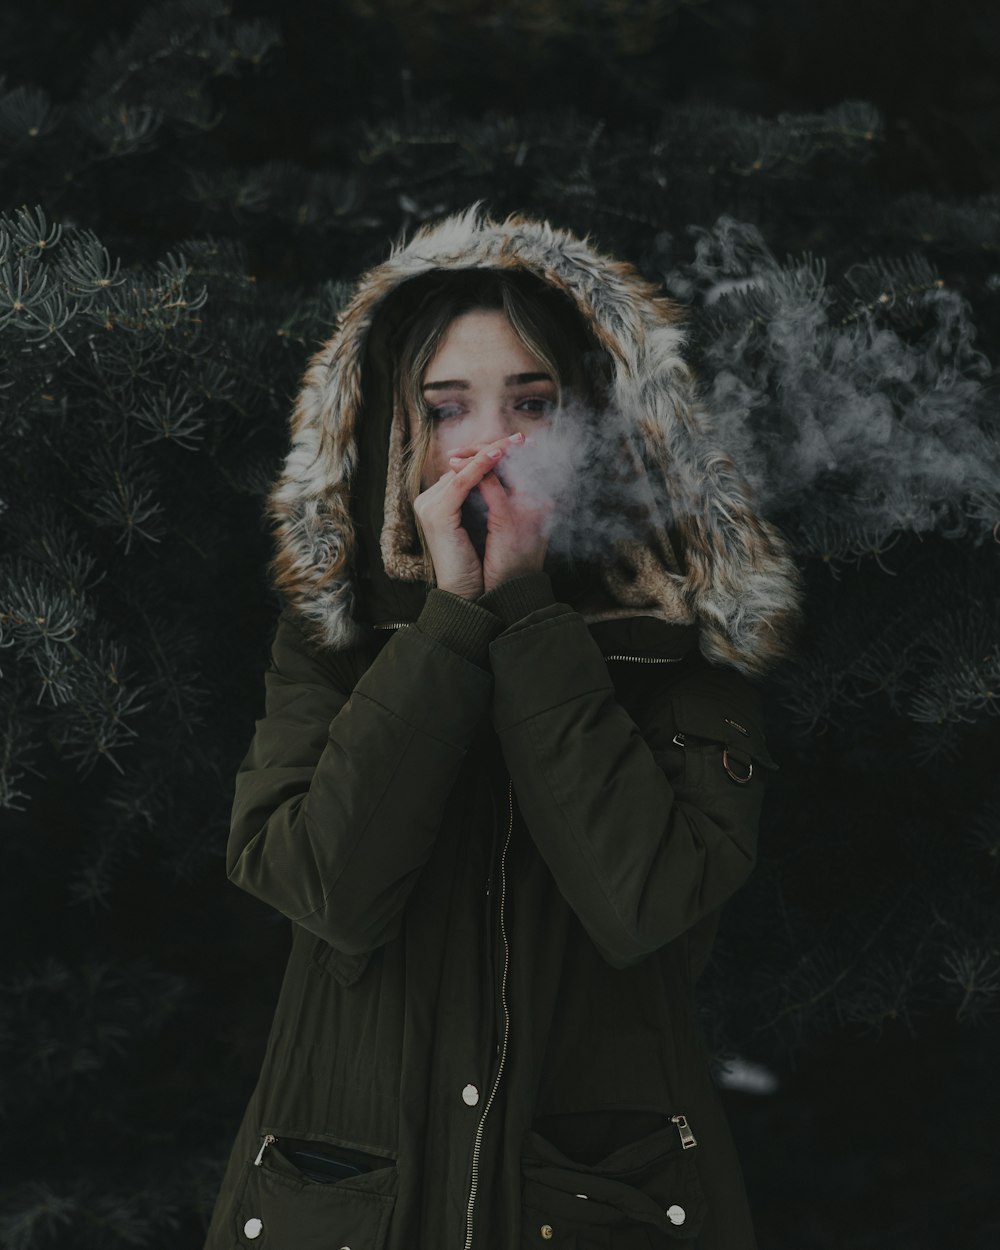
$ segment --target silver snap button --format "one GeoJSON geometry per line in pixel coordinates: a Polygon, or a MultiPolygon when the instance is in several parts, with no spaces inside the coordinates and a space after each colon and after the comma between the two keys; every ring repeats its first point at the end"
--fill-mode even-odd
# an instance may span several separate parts
{"type": "Polygon", "coordinates": [[[686,1217],[686,1213],[682,1207],[676,1204],[673,1204],[667,1209],[666,1214],[673,1224],[679,1224],[683,1223],[686,1217]]]}
{"type": "Polygon", "coordinates": [[[462,1095],[463,1101],[470,1106],[474,1106],[479,1100],[479,1090],[475,1085],[470,1083],[463,1088],[462,1095]]]}
{"type": "Polygon", "coordinates": [[[243,1230],[245,1236],[250,1239],[254,1239],[259,1236],[262,1230],[262,1222],[258,1217],[254,1217],[247,1220],[244,1225],[243,1230]]]}

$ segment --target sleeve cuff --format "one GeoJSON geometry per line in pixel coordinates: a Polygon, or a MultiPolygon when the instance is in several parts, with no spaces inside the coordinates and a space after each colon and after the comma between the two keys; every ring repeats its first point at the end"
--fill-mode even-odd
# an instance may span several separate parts
{"type": "Polygon", "coordinates": [[[475,604],[498,617],[506,628],[536,610],[556,603],[549,574],[543,571],[532,571],[511,578],[494,587],[476,600],[475,604]]]}
{"type": "Polygon", "coordinates": [[[454,651],[464,658],[485,668],[489,668],[489,644],[504,626],[497,614],[465,598],[435,587],[429,591],[423,608],[415,623],[422,633],[454,651]]]}

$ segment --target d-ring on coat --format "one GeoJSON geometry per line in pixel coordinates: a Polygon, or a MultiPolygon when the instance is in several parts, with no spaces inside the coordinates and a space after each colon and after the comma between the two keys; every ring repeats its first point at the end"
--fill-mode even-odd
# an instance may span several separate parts
{"type": "Polygon", "coordinates": [[[756,1243],[738,1158],[710,1071],[696,1010],[695,983],[708,957],[722,905],[752,872],[768,754],[755,679],[784,651],[798,612],[799,577],[775,529],[753,513],[743,478],[712,440],[680,354],[679,310],[628,267],[570,234],[519,216],[492,222],[475,206],[420,232],[362,279],[332,338],[312,360],[292,420],[292,449],[268,502],[277,530],[276,581],[285,595],[265,678],[266,707],[237,776],[227,863],[230,880],[291,918],[293,942],[260,1075],[235,1138],[204,1250],[510,1250],[550,1246],[628,1250],[686,1242],[703,1250],[754,1250],[756,1243]],[[387,312],[409,281],[434,269],[526,268],[562,290],[614,361],[614,400],[634,415],[629,454],[684,504],[655,562],[634,559],[631,579],[607,573],[614,606],[577,611],[548,571],[516,576],[473,603],[425,585],[397,467],[404,436],[381,366],[387,312]]]}

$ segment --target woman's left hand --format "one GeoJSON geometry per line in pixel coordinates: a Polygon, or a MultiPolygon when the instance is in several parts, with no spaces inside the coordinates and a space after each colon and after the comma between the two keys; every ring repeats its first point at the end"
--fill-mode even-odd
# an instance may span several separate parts
{"type": "MultiPolygon", "coordinates": [[[[505,484],[494,471],[485,475],[477,486],[487,507],[487,535],[483,560],[484,592],[519,574],[542,570],[548,543],[548,524],[554,505],[552,500],[520,492],[511,484],[505,484]]],[[[476,449],[463,447],[450,460],[451,468],[458,470],[476,449]]]]}

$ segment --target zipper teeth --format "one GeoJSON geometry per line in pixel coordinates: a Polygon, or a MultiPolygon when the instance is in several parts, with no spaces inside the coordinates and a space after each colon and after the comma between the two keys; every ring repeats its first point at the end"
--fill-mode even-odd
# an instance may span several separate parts
{"type": "Polygon", "coordinates": [[[513,817],[512,779],[508,778],[508,799],[509,819],[508,830],[501,856],[500,928],[504,949],[504,962],[501,980],[501,1000],[504,1018],[504,1026],[499,1065],[495,1079],[477,1129],[472,1158],[472,1177],[467,1209],[465,1250],[471,1250],[473,1231],[473,1211],[478,1185],[479,1158],[485,1122],[500,1083],[504,1067],[509,1030],[509,1014],[506,996],[506,989],[509,955],[509,951],[504,916],[506,878],[505,873],[505,858],[512,833],[513,817]]]}
{"type": "Polygon", "coordinates": [[[385,623],[375,624],[372,628],[379,629],[394,629],[408,626],[411,622],[397,622],[393,623],[385,623]]]}
{"type": "Polygon", "coordinates": [[[604,657],[606,661],[629,661],[639,663],[647,663],[654,664],[679,662],[682,657],[643,657],[631,655],[617,654],[604,657]]]}

